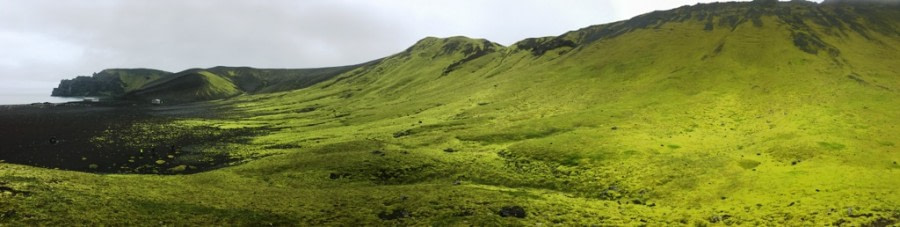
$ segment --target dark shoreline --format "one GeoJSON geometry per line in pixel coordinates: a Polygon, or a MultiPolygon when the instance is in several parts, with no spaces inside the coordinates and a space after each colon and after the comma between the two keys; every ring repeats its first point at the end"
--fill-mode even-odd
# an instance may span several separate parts
{"type": "Polygon", "coordinates": [[[124,101],[113,102],[94,102],[38,103],[18,105],[0,105],[0,159],[4,162],[51,168],[97,173],[179,174],[194,173],[224,167],[236,160],[223,153],[213,154],[203,151],[203,145],[213,141],[235,141],[252,133],[244,131],[228,131],[207,127],[176,127],[168,124],[177,119],[187,117],[207,117],[214,116],[206,105],[188,105],[173,107],[161,107],[124,101]],[[140,130],[148,126],[154,130],[140,130]]]}

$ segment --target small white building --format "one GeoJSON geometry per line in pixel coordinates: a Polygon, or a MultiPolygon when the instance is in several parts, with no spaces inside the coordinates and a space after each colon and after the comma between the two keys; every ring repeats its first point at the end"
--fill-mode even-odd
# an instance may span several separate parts
{"type": "Polygon", "coordinates": [[[152,102],[151,103],[155,105],[161,105],[162,103],[161,99],[154,99],[150,101],[152,102]]]}
{"type": "Polygon", "coordinates": [[[95,97],[84,97],[83,100],[83,102],[99,102],[100,100],[99,98],[95,97]]]}

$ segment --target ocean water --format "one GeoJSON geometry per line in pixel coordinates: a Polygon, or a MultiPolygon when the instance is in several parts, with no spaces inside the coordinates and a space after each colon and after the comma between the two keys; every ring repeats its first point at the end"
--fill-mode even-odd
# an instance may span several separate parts
{"type": "Polygon", "coordinates": [[[56,103],[62,103],[74,101],[79,101],[83,100],[83,97],[53,97],[48,94],[8,94],[0,93],[0,105],[11,105],[22,104],[41,103],[45,102],[56,103]]]}

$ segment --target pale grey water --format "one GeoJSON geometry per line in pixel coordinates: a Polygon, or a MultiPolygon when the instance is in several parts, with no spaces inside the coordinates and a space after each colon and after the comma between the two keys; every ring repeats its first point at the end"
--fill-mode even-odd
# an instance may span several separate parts
{"type": "Polygon", "coordinates": [[[53,97],[48,94],[8,94],[0,93],[0,105],[11,105],[22,104],[41,103],[45,102],[56,103],[62,103],[74,101],[81,101],[84,99],[81,97],[53,97]]]}

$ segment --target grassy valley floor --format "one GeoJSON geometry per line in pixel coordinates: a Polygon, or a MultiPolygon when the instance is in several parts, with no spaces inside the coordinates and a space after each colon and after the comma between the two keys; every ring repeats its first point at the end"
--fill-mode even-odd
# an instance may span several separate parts
{"type": "Polygon", "coordinates": [[[165,106],[35,106],[1,107],[0,168],[0,223],[11,225],[288,225],[311,226],[334,225],[463,225],[490,226],[523,225],[675,226],[688,225],[799,226],[886,226],[900,223],[900,78],[900,55],[900,5],[758,1],[744,3],[701,4],[645,14],[626,21],[588,27],[558,36],[527,39],[507,47],[485,40],[462,37],[426,38],[400,53],[360,65],[326,69],[284,70],[220,67],[160,75],[153,81],[120,79],[131,75],[109,72],[111,80],[87,79],[67,83],[110,83],[142,100],[164,95],[165,106]],[[192,103],[169,106],[171,100],[192,103]]]}
{"type": "MultiPolygon", "coordinates": [[[[202,147],[205,152],[230,154],[229,167],[193,174],[171,171],[168,164],[142,163],[162,175],[133,175],[134,169],[111,173],[103,168],[76,169],[93,173],[49,169],[6,163],[0,164],[0,220],[6,224],[91,225],[232,225],[527,225],[548,224],[579,225],[696,225],[719,224],[762,225],[881,225],[895,223],[900,217],[900,200],[894,186],[900,185],[900,166],[896,162],[896,144],[873,135],[850,139],[825,135],[806,136],[796,133],[777,133],[775,138],[758,141],[737,136],[736,125],[675,115],[666,118],[697,122],[678,127],[657,128],[646,122],[625,120],[637,116],[634,109],[607,109],[592,113],[574,113],[542,118],[502,119],[509,114],[497,112],[476,117],[460,117],[450,114],[463,109],[489,108],[493,105],[449,103],[420,110],[418,115],[352,124],[353,116],[366,113],[328,111],[327,98],[297,104],[304,109],[260,104],[291,93],[245,97],[227,102],[169,107],[114,107],[146,114],[133,127],[118,129],[129,134],[96,134],[111,140],[127,138],[150,140],[124,149],[138,149],[181,139],[153,139],[147,128],[176,132],[188,128],[211,128],[223,132],[244,131],[246,139],[210,143],[208,139],[182,143],[179,147],[202,147]],[[218,116],[197,115],[199,110],[217,110],[218,116]],[[728,148],[730,134],[737,145],[728,148]],[[598,116],[617,120],[593,120],[598,116]]],[[[758,119],[745,119],[747,126],[789,116],[779,111],[758,119]]],[[[28,107],[31,111],[62,112],[66,107],[28,107]]],[[[185,135],[202,136],[208,132],[186,130],[185,135]]],[[[169,162],[188,163],[192,161],[177,156],[169,162]]],[[[3,111],[5,119],[15,119],[14,111],[3,111]]],[[[113,158],[103,163],[128,161],[113,158]]],[[[66,146],[72,139],[53,146],[66,146]]],[[[112,107],[67,107],[103,109],[112,107]]],[[[64,149],[52,152],[78,152],[64,149]]]]}

